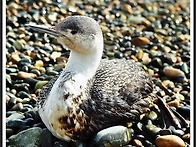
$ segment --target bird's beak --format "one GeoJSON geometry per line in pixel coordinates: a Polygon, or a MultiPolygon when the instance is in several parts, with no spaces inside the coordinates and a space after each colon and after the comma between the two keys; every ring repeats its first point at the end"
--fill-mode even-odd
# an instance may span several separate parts
{"type": "Polygon", "coordinates": [[[36,31],[38,31],[52,35],[57,37],[64,36],[64,35],[59,32],[58,32],[53,28],[55,27],[50,27],[39,25],[30,24],[26,24],[27,27],[31,27],[32,28],[36,31]]]}

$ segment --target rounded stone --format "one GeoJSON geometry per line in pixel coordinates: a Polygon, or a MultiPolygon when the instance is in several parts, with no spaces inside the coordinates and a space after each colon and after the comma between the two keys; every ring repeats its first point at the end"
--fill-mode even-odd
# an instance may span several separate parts
{"type": "Polygon", "coordinates": [[[24,130],[15,135],[12,135],[9,139],[10,146],[15,147],[19,146],[21,147],[25,147],[29,146],[36,147],[40,146],[42,140],[43,134],[43,130],[41,128],[37,127],[32,127],[34,128],[30,128],[26,130],[24,130]]]}
{"type": "Polygon", "coordinates": [[[183,140],[179,137],[175,135],[163,135],[165,136],[160,136],[156,138],[156,145],[159,147],[185,147],[185,144],[183,140]]]}
{"type": "Polygon", "coordinates": [[[38,76],[36,74],[24,72],[23,71],[19,71],[21,72],[18,72],[17,76],[20,78],[24,79],[29,78],[36,78],[38,76]]]}
{"type": "Polygon", "coordinates": [[[147,45],[150,41],[148,38],[142,37],[134,37],[131,41],[132,44],[136,46],[143,46],[147,45]]]}
{"type": "Polygon", "coordinates": [[[179,69],[171,67],[165,67],[163,70],[163,72],[166,76],[171,78],[175,78],[179,75],[185,75],[184,72],[179,69]]]}
{"type": "Polygon", "coordinates": [[[48,81],[41,81],[37,82],[34,89],[35,89],[35,92],[37,89],[41,89],[44,85],[48,83],[48,81]]]}
{"type": "Polygon", "coordinates": [[[112,126],[114,127],[110,127],[100,131],[100,132],[96,133],[98,134],[96,135],[94,140],[96,145],[105,147],[110,146],[116,147],[118,146],[122,146],[128,144],[131,139],[131,135],[126,127],[122,126],[112,126]]]}

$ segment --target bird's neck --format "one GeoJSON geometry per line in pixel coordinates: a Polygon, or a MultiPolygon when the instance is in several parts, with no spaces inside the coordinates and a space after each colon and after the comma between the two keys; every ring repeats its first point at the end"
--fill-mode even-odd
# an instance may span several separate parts
{"type": "Polygon", "coordinates": [[[87,54],[83,54],[73,51],[71,51],[69,59],[67,64],[64,70],[64,72],[70,72],[74,75],[73,78],[78,81],[78,80],[84,84],[95,75],[95,74],[100,62],[102,54],[102,52],[92,53],[87,54]]]}

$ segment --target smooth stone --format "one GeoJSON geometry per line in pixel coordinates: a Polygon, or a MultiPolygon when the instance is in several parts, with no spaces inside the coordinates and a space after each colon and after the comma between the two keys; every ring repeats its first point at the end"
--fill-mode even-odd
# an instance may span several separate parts
{"type": "Polygon", "coordinates": [[[35,91],[38,89],[40,89],[49,82],[47,81],[41,81],[37,82],[34,89],[35,89],[35,91]]]}
{"type": "Polygon", "coordinates": [[[157,133],[162,129],[154,125],[145,125],[145,129],[147,132],[148,133],[153,136],[157,135],[157,133]]]}
{"type": "Polygon", "coordinates": [[[178,100],[174,100],[172,101],[171,101],[167,103],[169,106],[176,107],[176,108],[180,106],[180,102],[178,100]]]}
{"type": "Polygon", "coordinates": [[[19,111],[23,108],[23,104],[22,103],[18,103],[16,104],[9,110],[14,111],[19,111]]]}
{"type": "Polygon", "coordinates": [[[21,71],[19,72],[18,72],[17,76],[20,78],[24,79],[29,78],[36,78],[37,76],[37,75],[33,73],[29,73],[21,71]]]}
{"type": "Polygon", "coordinates": [[[156,67],[161,67],[163,64],[161,59],[157,57],[156,57],[152,59],[151,64],[152,65],[156,67]]]}
{"type": "Polygon", "coordinates": [[[122,126],[112,126],[114,127],[110,127],[103,130],[99,131],[95,137],[94,142],[95,140],[96,145],[98,146],[109,147],[107,146],[117,147],[122,146],[128,144],[131,139],[131,135],[126,127],[122,126]]]}
{"type": "Polygon", "coordinates": [[[24,45],[19,41],[15,41],[13,45],[14,45],[14,47],[18,50],[22,50],[24,47],[24,45]]]}
{"type": "Polygon", "coordinates": [[[167,53],[166,56],[167,62],[171,65],[175,63],[176,63],[177,59],[175,55],[173,54],[167,53]]]}
{"type": "Polygon", "coordinates": [[[136,16],[130,16],[128,19],[129,22],[136,24],[140,24],[146,19],[144,17],[136,16]]]}
{"type": "Polygon", "coordinates": [[[38,60],[36,61],[34,66],[37,67],[43,67],[44,64],[42,60],[38,60]]]}
{"type": "Polygon", "coordinates": [[[156,113],[157,112],[151,111],[148,113],[146,113],[146,117],[152,120],[156,120],[158,116],[156,113]]]}
{"type": "Polygon", "coordinates": [[[187,64],[185,63],[183,63],[181,68],[184,73],[187,74],[189,73],[189,68],[187,64]]]}
{"type": "Polygon", "coordinates": [[[51,59],[56,59],[56,58],[61,56],[61,52],[57,52],[56,51],[52,52],[52,54],[50,56],[51,59]]]}
{"type": "Polygon", "coordinates": [[[190,139],[190,134],[189,133],[184,135],[183,134],[182,139],[186,139],[184,140],[190,139]]]}
{"type": "Polygon", "coordinates": [[[30,98],[24,98],[22,101],[23,104],[28,104],[30,102],[30,98]]]}
{"type": "Polygon", "coordinates": [[[190,118],[190,107],[188,106],[181,106],[177,108],[177,112],[181,114],[184,118],[190,118]]]}
{"type": "Polygon", "coordinates": [[[29,84],[30,86],[34,87],[39,80],[32,78],[28,78],[24,79],[24,82],[29,84]]]}
{"type": "Polygon", "coordinates": [[[142,37],[134,37],[131,41],[132,44],[136,46],[143,46],[147,45],[150,41],[148,38],[142,37]]]}
{"type": "Polygon", "coordinates": [[[23,98],[31,98],[31,97],[28,93],[24,91],[20,91],[18,94],[18,97],[23,98]]]}
{"type": "Polygon", "coordinates": [[[185,144],[183,140],[179,137],[175,135],[163,135],[165,136],[160,136],[156,138],[156,145],[159,147],[185,147],[185,144]]]}
{"type": "Polygon", "coordinates": [[[10,128],[16,130],[20,129],[27,126],[25,122],[23,120],[19,119],[11,119],[7,122],[6,123],[6,128],[10,128]]]}
{"type": "Polygon", "coordinates": [[[137,146],[138,147],[142,147],[143,145],[141,141],[137,139],[134,139],[133,141],[133,145],[137,146]]]}
{"type": "Polygon", "coordinates": [[[24,119],[25,117],[22,113],[18,112],[11,114],[10,116],[6,118],[6,122],[7,122],[12,119],[24,119]]]}
{"type": "Polygon", "coordinates": [[[58,14],[55,12],[50,12],[48,16],[48,19],[51,21],[56,21],[58,14]]]}
{"type": "Polygon", "coordinates": [[[11,58],[14,63],[20,61],[21,59],[17,53],[13,53],[11,57],[11,58]]]}
{"type": "Polygon", "coordinates": [[[14,73],[18,72],[18,69],[14,68],[8,68],[10,67],[6,68],[6,73],[8,74],[10,73],[14,73]]]}
{"type": "Polygon", "coordinates": [[[36,69],[32,69],[31,71],[30,69],[30,73],[36,74],[38,76],[42,75],[41,74],[41,72],[40,71],[36,69]]]}
{"type": "Polygon", "coordinates": [[[44,44],[44,45],[43,49],[47,51],[53,51],[53,50],[52,46],[48,43],[44,44]]]}
{"type": "Polygon", "coordinates": [[[26,146],[33,147],[38,147],[42,144],[41,143],[43,136],[43,130],[41,128],[37,127],[32,127],[34,128],[30,128],[26,130],[24,130],[15,135],[12,135],[9,139],[10,146],[15,147],[28,147],[26,146]]]}
{"type": "Polygon", "coordinates": [[[184,72],[179,69],[171,67],[166,67],[163,69],[163,73],[168,77],[171,78],[175,78],[179,75],[185,75],[184,72]]]}
{"type": "Polygon", "coordinates": [[[174,99],[178,99],[176,100],[181,101],[185,100],[184,96],[181,94],[175,93],[174,96],[173,94],[171,98],[174,99]]]}

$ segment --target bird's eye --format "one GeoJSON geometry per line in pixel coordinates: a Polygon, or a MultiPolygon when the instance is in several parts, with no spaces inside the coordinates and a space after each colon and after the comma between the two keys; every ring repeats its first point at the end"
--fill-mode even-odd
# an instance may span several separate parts
{"type": "Polygon", "coordinates": [[[73,33],[73,35],[77,33],[77,31],[76,30],[72,30],[71,33],[72,35],[73,33]]]}

